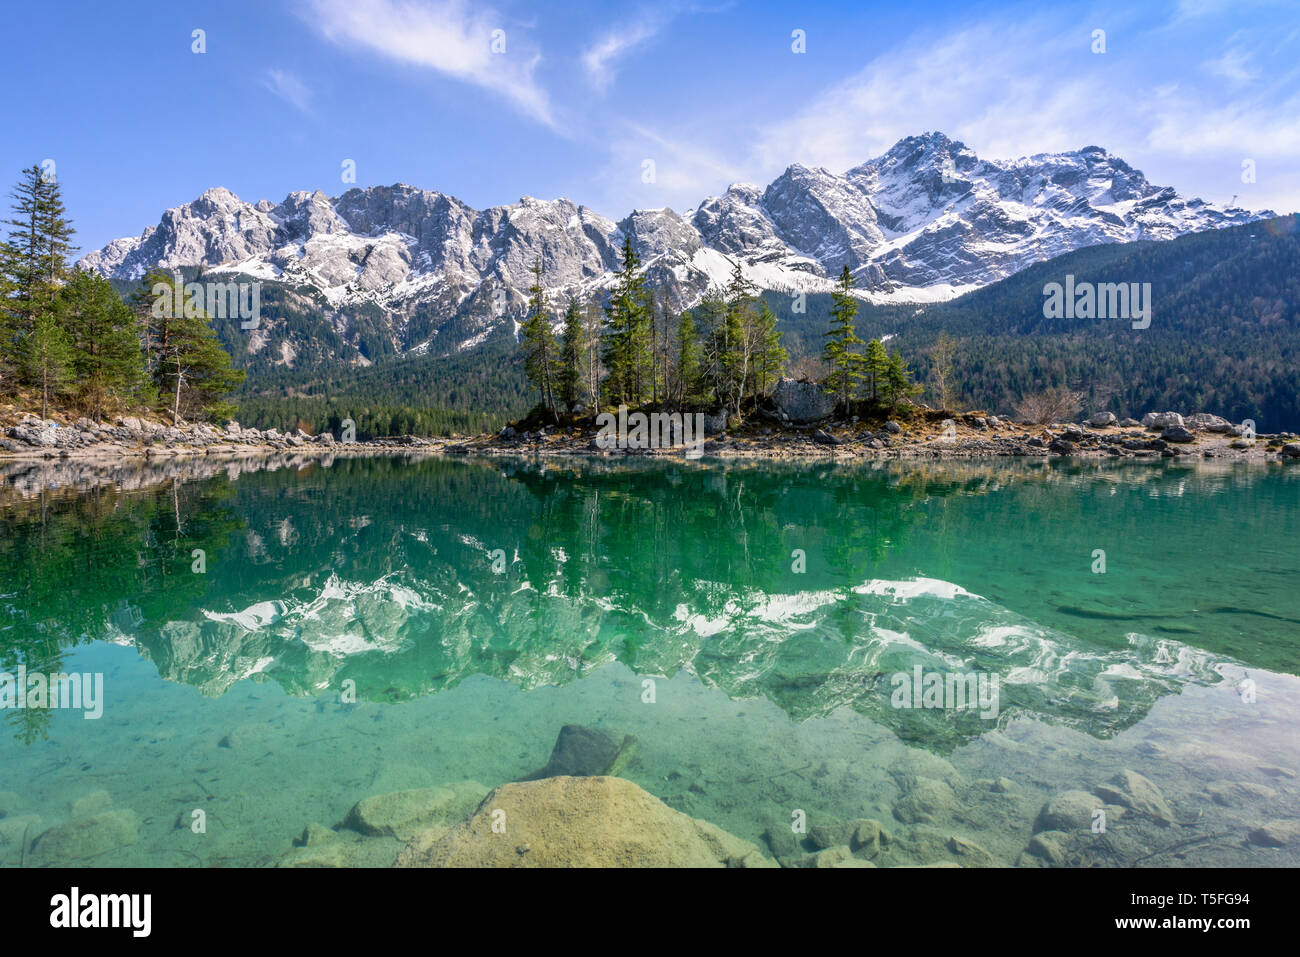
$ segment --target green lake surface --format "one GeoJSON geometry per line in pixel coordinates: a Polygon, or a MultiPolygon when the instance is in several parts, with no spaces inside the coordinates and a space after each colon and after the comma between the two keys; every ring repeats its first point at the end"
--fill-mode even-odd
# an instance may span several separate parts
{"type": "Polygon", "coordinates": [[[1300,848],[1250,838],[1263,823],[1300,818],[1300,467],[1044,461],[833,464],[587,459],[531,461],[389,457],[250,467],[137,487],[0,485],[0,672],[102,673],[104,715],[33,708],[0,711],[0,866],[40,863],[190,866],[275,864],[311,821],[335,827],[364,796],[471,780],[491,789],[545,765],[561,726],[579,724],[637,737],[635,759],[619,772],[668,804],[790,859],[791,822],[802,813],[810,826],[876,818],[891,836],[879,866],[940,863],[1040,866],[1051,857],[1030,847],[1036,831],[1050,830],[1068,865],[1299,865],[1300,848]],[[1126,771],[1142,775],[1162,795],[1170,814],[1108,798],[1108,828],[1044,826],[1039,809],[1060,792],[1104,790],[1126,771]],[[70,861],[40,855],[35,837],[110,802],[139,822],[134,842],[70,861]],[[895,676],[922,673],[997,678],[997,714],[966,707],[898,707],[895,676]],[[190,828],[194,809],[205,811],[206,833],[190,828]]]}

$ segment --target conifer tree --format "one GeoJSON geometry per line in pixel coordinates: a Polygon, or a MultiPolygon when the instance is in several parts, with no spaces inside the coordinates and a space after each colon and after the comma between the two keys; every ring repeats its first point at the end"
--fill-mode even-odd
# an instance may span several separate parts
{"type": "Polygon", "coordinates": [[[147,378],[136,318],[109,281],[95,273],[78,268],[59,292],[59,314],[70,341],[77,398],[86,412],[98,421],[112,402],[119,400],[129,403],[144,401],[147,378]]]}
{"type": "Polygon", "coordinates": [[[567,411],[572,412],[579,400],[584,379],[583,369],[587,348],[582,312],[576,297],[571,297],[565,313],[557,385],[558,394],[567,411]]]}
{"type": "Polygon", "coordinates": [[[607,306],[604,362],[608,371],[606,389],[611,403],[639,403],[645,394],[643,390],[648,373],[649,325],[646,309],[646,286],[644,277],[638,274],[641,262],[633,247],[630,236],[625,236],[622,253],[622,269],[607,306]]]}
{"type": "Polygon", "coordinates": [[[849,401],[862,377],[863,356],[855,347],[862,345],[862,340],[856,335],[855,321],[858,308],[856,299],[850,294],[855,282],[846,264],[842,270],[836,290],[832,293],[831,328],[825,335],[829,339],[824,349],[823,358],[832,368],[824,383],[829,391],[838,398],[839,404],[848,410],[849,401]]]}
{"type": "Polygon", "coordinates": [[[889,355],[882,343],[877,339],[872,339],[868,344],[862,363],[863,373],[868,393],[868,397],[874,404],[881,400],[886,381],[889,365],[889,355]]]}
{"type": "Polygon", "coordinates": [[[901,354],[897,352],[889,355],[885,372],[883,389],[885,405],[892,410],[903,400],[920,393],[921,388],[913,384],[908,366],[901,354]]]}
{"type": "Polygon", "coordinates": [[[599,412],[601,370],[602,338],[605,316],[597,300],[593,297],[587,304],[583,318],[584,347],[583,364],[583,384],[586,392],[588,407],[599,412]]]}
{"type": "Polygon", "coordinates": [[[769,383],[773,383],[782,373],[789,358],[788,352],[781,344],[782,332],[777,326],[777,317],[764,297],[761,301],[756,323],[758,350],[755,363],[756,381],[756,393],[766,394],[769,383]]]}
{"type": "Polygon", "coordinates": [[[26,338],[35,334],[38,316],[54,313],[59,287],[67,276],[67,258],[72,249],[69,241],[74,232],[67,218],[59,185],[54,176],[34,165],[24,170],[13,194],[12,216],[4,222],[9,227],[6,241],[0,245],[0,268],[6,293],[0,308],[0,366],[11,365],[14,359],[29,383],[42,385],[43,402],[48,403],[49,390],[43,384],[48,377],[47,371],[40,373],[40,382],[30,377],[36,367],[51,370],[66,343],[66,336],[55,335],[49,323],[42,325],[39,342],[23,343],[26,338]],[[34,356],[44,357],[33,367],[34,356]]]}
{"type": "Polygon", "coordinates": [[[690,405],[704,400],[703,391],[701,360],[701,343],[692,312],[686,309],[680,316],[677,334],[677,346],[678,350],[675,401],[678,406],[690,405]]]}
{"type": "Polygon", "coordinates": [[[535,262],[533,269],[534,281],[529,291],[528,312],[521,329],[525,354],[525,369],[530,382],[541,392],[542,404],[558,421],[556,413],[555,390],[556,365],[558,357],[551,316],[542,281],[542,268],[540,259],[535,262]]]}
{"type": "Polygon", "coordinates": [[[154,343],[152,378],[158,390],[159,400],[171,415],[174,427],[183,419],[201,415],[217,421],[233,414],[234,406],[222,399],[245,379],[245,372],[231,368],[231,357],[222,349],[201,305],[185,294],[183,285],[179,287],[173,278],[156,272],[146,277],[166,286],[151,312],[157,328],[163,331],[154,343]]]}
{"type": "Polygon", "coordinates": [[[46,419],[51,398],[66,394],[73,377],[73,356],[70,342],[53,309],[41,309],[35,313],[32,326],[23,339],[20,354],[24,378],[38,388],[41,394],[41,417],[46,419]]]}

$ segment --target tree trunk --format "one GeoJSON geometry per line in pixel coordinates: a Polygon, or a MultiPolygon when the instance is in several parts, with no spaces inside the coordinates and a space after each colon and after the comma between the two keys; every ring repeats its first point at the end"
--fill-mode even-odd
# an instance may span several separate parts
{"type": "Polygon", "coordinates": [[[178,364],[175,398],[175,402],[173,410],[173,428],[178,427],[180,394],[183,375],[180,363],[178,359],[177,366],[178,364]]]}

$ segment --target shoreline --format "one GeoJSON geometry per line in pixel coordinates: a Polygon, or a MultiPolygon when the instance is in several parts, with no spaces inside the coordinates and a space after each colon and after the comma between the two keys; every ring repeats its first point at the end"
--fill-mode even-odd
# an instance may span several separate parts
{"type": "Polygon", "coordinates": [[[583,423],[519,432],[509,425],[498,433],[471,437],[424,438],[410,435],[365,441],[338,441],[328,432],[317,435],[246,429],[235,423],[224,429],[205,424],[177,428],[132,417],[116,419],[113,425],[92,423],[84,418],[69,426],[27,414],[15,423],[0,423],[0,464],[63,461],[135,466],[195,459],[240,461],[286,455],[308,459],[401,454],[611,458],[648,456],[691,460],[710,459],[852,461],[1017,458],[1070,458],[1102,460],[1207,459],[1259,462],[1300,461],[1300,438],[1291,433],[1260,434],[1250,439],[1216,428],[1064,424],[1027,426],[976,413],[952,413],[926,409],[905,424],[891,420],[878,429],[859,422],[789,427],[754,419],[710,435],[695,447],[641,448],[600,448],[596,441],[597,430],[583,423]]]}

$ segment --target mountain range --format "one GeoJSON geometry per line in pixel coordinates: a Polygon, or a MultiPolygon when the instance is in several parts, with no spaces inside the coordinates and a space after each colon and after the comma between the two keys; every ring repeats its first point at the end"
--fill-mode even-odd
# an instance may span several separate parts
{"type": "Polygon", "coordinates": [[[138,237],[117,239],[83,257],[80,264],[127,286],[153,267],[263,280],[263,321],[236,358],[250,370],[346,364],[359,367],[389,356],[462,353],[512,332],[524,313],[532,266],[540,258],[552,302],[599,295],[614,281],[624,237],[630,237],[663,304],[674,310],[692,305],[709,287],[726,283],[736,261],[759,288],[779,292],[826,293],[845,264],[855,274],[860,299],[877,305],[944,302],[1065,253],[1100,244],[1155,240],[1255,221],[1273,213],[1219,206],[1149,183],[1142,173],[1100,147],[1001,161],[981,159],[965,145],[936,132],[902,139],[885,153],[841,174],[794,164],[765,187],[737,183],[685,216],[667,208],[635,210],[617,223],[569,199],[533,199],[477,211],[451,195],[404,185],[350,189],[334,199],[321,192],[292,192],[280,203],[246,202],[224,188],[211,188],[194,201],[168,210],[138,237]]]}

